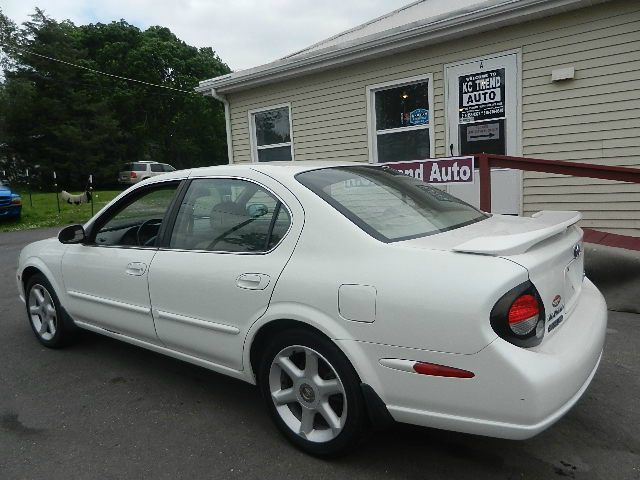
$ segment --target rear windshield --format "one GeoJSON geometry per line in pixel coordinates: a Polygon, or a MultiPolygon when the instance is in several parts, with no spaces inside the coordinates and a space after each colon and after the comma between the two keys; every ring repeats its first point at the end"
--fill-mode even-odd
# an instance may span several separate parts
{"type": "Polygon", "coordinates": [[[131,163],[128,163],[123,166],[122,171],[146,171],[146,164],[135,162],[131,163]]]}
{"type": "Polygon", "coordinates": [[[468,225],[486,219],[487,215],[464,202],[430,185],[391,169],[372,166],[352,166],[320,169],[301,173],[296,175],[297,180],[322,198],[366,232],[382,241],[389,242],[410,239],[435,234],[468,225]]]}

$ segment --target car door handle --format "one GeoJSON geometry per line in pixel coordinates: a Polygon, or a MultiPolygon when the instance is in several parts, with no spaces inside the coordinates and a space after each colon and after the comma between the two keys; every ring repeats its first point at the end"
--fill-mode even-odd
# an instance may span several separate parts
{"type": "Polygon", "coordinates": [[[246,273],[239,276],[236,281],[236,285],[241,288],[245,289],[258,290],[264,290],[269,284],[270,280],[270,276],[265,274],[251,273],[246,273]]]}
{"type": "Polygon", "coordinates": [[[127,265],[126,269],[126,273],[129,275],[136,276],[141,276],[146,272],[147,266],[145,263],[139,262],[132,262],[127,265]]]}

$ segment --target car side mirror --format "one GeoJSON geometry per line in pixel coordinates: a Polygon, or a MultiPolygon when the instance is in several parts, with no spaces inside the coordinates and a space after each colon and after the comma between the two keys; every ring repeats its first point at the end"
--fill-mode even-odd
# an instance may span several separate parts
{"type": "Polygon", "coordinates": [[[83,243],[86,239],[85,231],[82,225],[77,224],[75,225],[71,225],[64,228],[60,231],[58,235],[58,239],[61,243],[66,244],[76,244],[83,243]]]}

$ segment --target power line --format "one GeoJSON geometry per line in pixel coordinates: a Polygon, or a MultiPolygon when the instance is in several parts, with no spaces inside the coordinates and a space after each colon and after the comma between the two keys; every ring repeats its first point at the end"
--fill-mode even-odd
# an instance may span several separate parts
{"type": "MultiPolygon", "coordinates": [[[[30,74],[32,78],[37,78],[43,81],[48,82],[58,83],[60,84],[78,86],[94,88],[108,88],[105,84],[99,83],[91,83],[58,78],[54,77],[46,77],[36,72],[30,74]]],[[[175,98],[173,97],[177,95],[177,93],[173,92],[147,91],[145,94],[150,95],[175,98]]]]}
{"type": "Polygon", "coordinates": [[[20,56],[25,54],[23,52],[52,61],[88,71],[98,74],[121,80],[133,82],[149,86],[157,87],[188,94],[200,95],[196,93],[196,92],[163,85],[130,78],[101,71],[55,58],[40,54],[26,49],[4,45],[4,47],[14,48],[20,56]]]}

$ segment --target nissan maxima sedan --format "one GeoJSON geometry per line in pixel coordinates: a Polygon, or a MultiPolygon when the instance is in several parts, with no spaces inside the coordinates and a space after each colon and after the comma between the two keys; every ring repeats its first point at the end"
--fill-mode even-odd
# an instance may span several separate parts
{"type": "Polygon", "coordinates": [[[243,164],[179,171],[147,179],[122,193],[86,224],[67,227],[57,237],[27,245],[20,254],[16,280],[33,332],[43,345],[54,348],[69,344],[78,328],[94,331],[258,385],[277,428],[296,446],[314,455],[335,455],[355,445],[369,427],[394,421],[509,439],[527,439],[559,420],[585,392],[600,363],[607,320],[605,299],[584,274],[580,213],[543,211],[528,218],[486,214],[432,186],[381,165],[292,162],[281,164],[243,164]]]}

